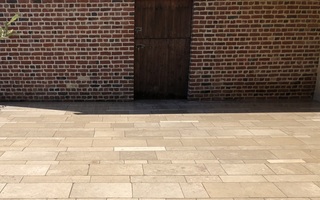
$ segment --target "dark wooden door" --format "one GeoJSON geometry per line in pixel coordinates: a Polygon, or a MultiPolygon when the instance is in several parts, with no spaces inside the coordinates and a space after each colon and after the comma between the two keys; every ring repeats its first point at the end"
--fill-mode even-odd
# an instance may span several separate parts
{"type": "Polygon", "coordinates": [[[135,98],[140,99],[166,99],[187,98],[188,75],[190,47],[191,29],[192,5],[192,0],[136,0],[135,11],[135,98]]]}

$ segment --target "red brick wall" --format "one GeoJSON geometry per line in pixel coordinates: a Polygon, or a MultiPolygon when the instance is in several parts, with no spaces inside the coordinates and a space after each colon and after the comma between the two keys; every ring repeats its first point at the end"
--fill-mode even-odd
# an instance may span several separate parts
{"type": "Polygon", "coordinates": [[[320,43],[320,0],[195,0],[194,7],[193,34],[191,57],[189,89],[189,99],[194,100],[234,99],[307,98],[311,99],[315,88],[317,66],[319,61],[320,43]]]}
{"type": "MultiPolygon", "coordinates": [[[[21,34],[9,40],[0,41],[0,100],[133,100],[134,86],[134,0],[0,0],[0,21],[5,21],[18,12],[24,14],[14,26],[21,34]]],[[[189,100],[198,100],[294,98],[311,98],[315,89],[316,73],[319,59],[320,45],[320,1],[316,0],[194,0],[194,9],[189,86],[189,100]]]]}
{"type": "Polygon", "coordinates": [[[0,7],[0,21],[4,21],[17,13],[21,13],[22,17],[14,26],[21,34],[9,40],[1,41],[0,64],[0,100],[132,100],[133,96],[134,24],[134,0],[1,0],[0,7]]]}

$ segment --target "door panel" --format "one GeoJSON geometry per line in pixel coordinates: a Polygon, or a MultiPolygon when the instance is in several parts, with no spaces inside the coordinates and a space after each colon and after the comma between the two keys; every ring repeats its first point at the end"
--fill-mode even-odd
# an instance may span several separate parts
{"type": "Polygon", "coordinates": [[[188,74],[190,47],[192,0],[136,0],[136,19],[135,26],[136,30],[135,39],[135,98],[151,99],[163,99],[186,98],[187,94],[188,74]]]}

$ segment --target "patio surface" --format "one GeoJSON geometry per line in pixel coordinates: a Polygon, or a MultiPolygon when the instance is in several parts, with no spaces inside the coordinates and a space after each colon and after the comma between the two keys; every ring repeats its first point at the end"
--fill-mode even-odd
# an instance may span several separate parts
{"type": "Polygon", "coordinates": [[[279,199],[320,200],[320,102],[310,102],[285,101],[277,102],[201,102],[175,101],[137,101],[124,103],[74,103],[70,102],[66,103],[0,103],[0,198],[33,199],[189,199],[263,199],[274,200],[279,199]]]}

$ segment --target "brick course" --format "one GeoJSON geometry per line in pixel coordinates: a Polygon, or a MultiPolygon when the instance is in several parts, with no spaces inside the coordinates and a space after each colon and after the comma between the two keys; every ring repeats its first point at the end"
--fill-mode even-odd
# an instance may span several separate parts
{"type": "MultiPolygon", "coordinates": [[[[134,0],[3,0],[0,4],[0,21],[5,21],[16,13],[22,13],[22,17],[15,24],[13,28],[19,31],[20,35],[0,42],[0,101],[13,100],[47,101],[64,100],[77,101],[100,100],[125,101],[134,100],[134,0]]],[[[194,5],[188,99],[193,100],[254,99],[306,98],[311,99],[315,89],[320,49],[320,0],[194,0],[194,5]]]]}

